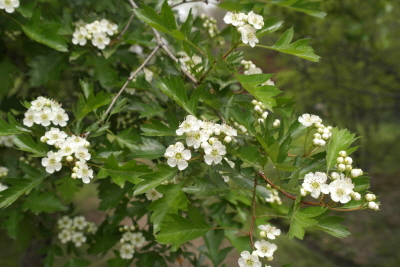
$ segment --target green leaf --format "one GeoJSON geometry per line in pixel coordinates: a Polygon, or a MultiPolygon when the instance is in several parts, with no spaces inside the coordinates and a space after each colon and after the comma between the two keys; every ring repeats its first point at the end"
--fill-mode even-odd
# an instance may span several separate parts
{"type": "Polygon", "coordinates": [[[261,156],[258,146],[243,146],[238,149],[237,154],[243,161],[248,163],[254,166],[259,166],[259,160],[261,156]]]}
{"type": "Polygon", "coordinates": [[[37,215],[42,212],[48,213],[52,213],[56,211],[64,211],[67,209],[54,194],[54,192],[45,192],[47,193],[39,194],[30,194],[23,203],[22,208],[31,210],[33,213],[37,215]]]}
{"type": "Polygon", "coordinates": [[[194,181],[195,181],[195,185],[188,186],[182,189],[184,192],[200,196],[210,196],[218,194],[224,194],[228,192],[229,188],[223,180],[223,179],[220,174],[216,173],[214,175],[218,176],[219,179],[207,179],[207,177],[193,177],[194,181]]]}
{"type": "Polygon", "coordinates": [[[184,84],[180,76],[168,76],[162,78],[158,81],[157,86],[160,90],[175,101],[179,105],[187,111],[190,115],[196,116],[197,103],[190,102],[188,98],[184,84]]]}
{"type": "Polygon", "coordinates": [[[157,241],[162,244],[172,244],[171,251],[175,251],[184,243],[202,236],[206,234],[211,228],[206,222],[202,214],[196,208],[192,206],[188,206],[188,219],[176,214],[169,214],[170,219],[171,217],[172,222],[170,221],[162,223],[161,228],[159,234],[155,236],[157,241]]]}
{"type": "Polygon", "coordinates": [[[217,266],[223,262],[227,255],[232,249],[232,247],[228,247],[221,249],[219,249],[225,236],[224,234],[224,230],[212,230],[207,233],[207,234],[203,236],[207,249],[206,255],[208,256],[214,265],[215,266],[217,266]]]}
{"type": "Polygon", "coordinates": [[[264,21],[264,25],[262,29],[258,30],[256,34],[258,38],[259,38],[265,35],[265,34],[273,32],[277,30],[282,26],[283,23],[284,22],[275,17],[271,17],[265,20],[264,21]]]}
{"type": "Polygon", "coordinates": [[[8,236],[14,239],[16,239],[18,235],[20,224],[20,223],[24,216],[21,210],[11,210],[9,211],[8,212],[8,218],[3,221],[1,226],[3,226],[1,227],[7,230],[7,232],[8,236]]]}
{"type": "Polygon", "coordinates": [[[283,171],[292,172],[298,169],[298,167],[297,166],[293,166],[281,163],[278,163],[274,166],[276,166],[276,168],[283,171]]]}
{"type": "MultiPolygon", "coordinates": [[[[3,70],[0,74],[0,80],[2,81],[0,84],[0,96],[4,96],[8,94],[10,89],[14,87],[14,74],[19,73],[20,71],[18,67],[12,63],[12,61],[7,57],[5,57],[0,63],[0,69],[3,70]]],[[[3,128],[1,127],[0,127],[1,130],[3,128]]]]}
{"type": "Polygon", "coordinates": [[[343,150],[346,151],[348,148],[357,138],[355,138],[355,134],[351,134],[349,130],[346,129],[340,130],[336,127],[332,129],[332,136],[328,144],[327,149],[326,162],[327,168],[327,172],[336,164],[336,160],[338,156],[338,153],[343,150]]]}
{"type": "Polygon", "coordinates": [[[0,119],[0,136],[5,136],[17,134],[21,133],[21,131],[16,128],[18,127],[15,127],[9,124],[1,118],[0,119]]]}
{"type": "Polygon", "coordinates": [[[26,35],[33,40],[61,52],[68,52],[67,40],[58,34],[58,30],[61,28],[61,24],[41,22],[40,20],[41,12],[40,8],[36,8],[29,23],[21,26],[26,35]]]}
{"type": "Polygon", "coordinates": [[[55,182],[57,190],[63,198],[64,198],[66,202],[70,202],[74,196],[79,190],[79,186],[82,182],[78,180],[80,179],[73,179],[69,176],[67,176],[55,181],[55,182]]]}
{"type": "Polygon", "coordinates": [[[26,134],[20,134],[22,135],[15,136],[14,139],[14,143],[20,150],[29,152],[33,153],[29,156],[36,157],[46,157],[48,149],[47,148],[44,144],[40,142],[38,143],[35,142],[30,135],[26,134]]]}
{"type": "Polygon", "coordinates": [[[96,95],[95,96],[93,92],[90,92],[88,97],[86,101],[84,100],[82,94],[79,100],[76,109],[76,119],[80,119],[84,117],[89,113],[93,111],[102,106],[110,104],[112,100],[112,94],[110,93],[106,93],[102,91],[96,95]]]}
{"type": "Polygon", "coordinates": [[[321,0],[314,1],[316,0],[275,0],[271,3],[288,8],[313,16],[320,18],[324,18],[327,14],[321,10],[320,6],[322,2],[321,0]]]}
{"type": "Polygon", "coordinates": [[[343,225],[339,224],[344,220],[344,218],[336,216],[328,216],[330,217],[321,218],[323,219],[319,220],[317,224],[313,226],[315,228],[326,232],[336,237],[341,238],[347,237],[350,233],[347,228],[343,225]]]}
{"type": "Polygon", "coordinates": [[[99,189],[99,199],[100,197],[101,201],[99,204],[99,210],[106,210],[114,208],[118,205],[124,196],[129,192],[131,192],[133,186],[132,184],[128,184],[122,189],[116,185],[104,180],[101,180],[102,182],[105,181],[105,182],[100,184],[99,189]]]}
{"type": "Polygon", "coordinates": [[[320,57],[314,54],[314,50],[308,45],[310,39],[302,39],[290,44],[293,38],[293,28],[291,28],[286,31],[278,41],[273,46],[269,46],[257,45],[257,47],[267,48],[284,53],[289,54],[315,62],[318,62],[320,57]]]}
{"type": "Polygon", "coordinates": [[[136,165],[136,162],[134,160],[130,161],[125,164],[121,166],[118,163],[114,155],[112,153],[108,159],[104,167],[101,167],[98,174],[98,178],[104,178],[110,176],[115,183],[123,189],[126,180],[136,183],[140,181],[137,177],[151,171],[147,165],[136,165]]]}
{"type": "Polygon", "coordinates": [[[322,207],[311,207],[300,209],[300,203],[295,204],[297,205],[292,206],[293,212],[291,216],[290,228],[287,235],[289,239],[296,237],[300,239],[303,239],[305,232],[304,228],[309,227],[316,225],[318,221],[317,217],[323,214],[327,209],[322,207]]]}
{"type": "Polygon", "coordinates": [[[139,133],[136,129],[132,128],[128,128],[117,135],[115,135],[115,140],[117,141],[121,148],[127,147],[131,150],[132,150],[136,149],[138,145],[136,145],[140,142],[141,138],[139,133]]]}
{"type": "Polygon", "coordinates": [[[52,81],[60,80],[62,71],[68,68],[68,66],[65,61],[65,55],[59,53],[55,51],[51,51],[45,55],[40,55],[33,58],[29,63],[30,69],[28,73],[31,78],[30,79],[31,86],[35,86],[36,87],[41,85],[45,85],[52,81]]]}
{"type": "Polygon", "coordinates": [[[188,200],[184,192],[181,190],[185,183],[180,183],[178,184],[162,186],[157,188],[158,191],[163,194],[163,197],[153,202],[148,206],[148,210],[153,212],[150,219],[153,224],[153,234],[159,231],[161,222],[166,218],[167,214],[175,213],[174,214],[178,213],[178,210],[187,210],[187,204],[188,200]]]}
{"type": "Polygon", "coordinates": [[[236,105],[229,109],[229,111],[230,113],[236,122],[243,126],[247,129],[249,133],[254,134],[255,134],[255,129],[253,125],[254,120],[254,116],[251,112],[251,111],[243,109],[238,105],[236,105]]]}
{"type": "Polygon", "coordinates": [[[160,121],[155,119],[151,119],[149,123],[148,121],[146,124],[141,125],[141,130],[143,131],[143,135],[148,136],[176,136],[176,135],[175,131],[164,124],[160,121]]]}
{"type": "Polygon", "coordinates": [[[162,183],[162,182],[171,180],[175,175],[177,172],[177,168],[173,168],[166,165],[158,164],[157,163],[158,172],[152,172],[141,176],[142,181],[135,186],[134,189],[134,195],[136,195],[144,193],[155,187],[156,187],[162,183]]]}
{"type": "Polygon", "coordinates": [[[133,149],[131,149],[132,153],[129,155],[134,158],[157,159],[163,157],[166,149],[161,143],[156,140],[152,138],[146,138],[142,137],[142,139],[143,145],[139,145],[139,146],[133,149]]]}
{"type": "Polygon", "coordinates": [[[279,149],[279,153],[277,157],[277,163],[283,163],[284,161],[287,157],[291,142],[292,142],[292,139],[290,135],[282,142],[282,143],[279,149]]]}
{"type": "Polygon", "coordinates": [[[0,208],[5,207],[10,205],[14,202],[22,195],[30,192],[34,188],[42,182],[46,176],[39,171],[32,167],[26,164],[21,162],[20,165],[23,170],[28,176],[27,178],[7,178],[7,182],[14,185],[1,192],[0,199],[0,208]]]}

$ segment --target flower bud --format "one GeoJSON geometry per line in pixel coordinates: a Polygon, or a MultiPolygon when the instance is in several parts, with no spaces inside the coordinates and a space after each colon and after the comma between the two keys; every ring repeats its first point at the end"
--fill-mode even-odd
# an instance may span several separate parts
{"type": "Polygon", "coordinates": [[[323,126],[321,122],[317,122],[313,124],[315,125],[314,126],[318,128],[324,127],[323,126]]]}
{"type": "Polygon", "coordinates": [[[353,199],[357,201],[361,199],[361,196],[358,192],[354,192],[350,194],[350,195],[353,199]]]}
{"type": "Polygon", "coordinates": [[[321,139],[322,138],[321,135],[322,134],[316,133],[312,136],[317,139],[321,139]]]}
{"type": "Polygon", "coordinates": [[[86,148],[90,147],[90,142],[86,141],[84,145],[85,149],[86,148]]]}
{"type": "Polygon", "coordinates": [[[347,171],[351,171],[352,169],[352,165],[345,165],[346,172],[347,171]]]}
{"type": "Polygon", "coordinates": [[[260,124],[264,123],[264,119],[260,118],[258,120],[259,125],[260,124]]]}
{"type": "Polygon", "coordinates": [[[268,115],[268,112],[263,112],[261,116],[263,119],[266,119],[268,115]]]}
{"type": "Polygon", "coordinates": [[[346,151],[340,151],[339,153],[339,157],[340,156],[344,158],[348,156],[347,155],[346,151]]]}
{"type": "Polygon", "coordinates": [[[365,195],[365,199],[368,201],[372,201],[376,200],[376,196],[373,194],[370,193],[365,195]]]}
{"type": "Polygon", "coordinates": [[[209,141],[210,146],[211,145],[216,141],[219,139],[213,138],[209,138],[208,143],[209,141]]]}
{"type": "Polygon", "coordinates": [[[300,189],[300,194],[303,196],[305,196],[309,193],[303,188],[300,189]]]}
{"type": "Polygon", "coordinates": [[[340,174],[336,172],[332,172],[331,177],[332,180],[336,180],[340,178],[340,174]]]}
{"type": "Polygon", "coordinates": [[[221,134],[221,130],[219,128],[215,128],[214,131],[215,135],[220,135],[221,134]]]}
{"type": "Polygon", "coordinates": [[[361,176],[363,173],[364,172],[360,169],[352,169],[350,174],[352,178],[355,178],[361,176]]]}
{"type": "Polygon", "coordinates": [[[344,158],[342,157],[338,157],[337,160],[338,165],[339,164],[344,163],[344,158]]]}
{"type": "Polygon", "coordinates": [[[261,237],[264,238],[268,235],[267,234],[266,231],[261,231],[260,234],[261,237]]]}
{"type": "Polygon", "coordinates": [[[224,141],[226,143],[231,143],[232,139],[232,137],[230,136],[225,136],[224,141]]]}
{"type": "Polygon", "coordinates": [[[73,159],[74,158],[70,155],[66,157],[66,161],[69,162],[71,162],[73,159]]]}
{"type": "Polygon", "coordinates": [[[327,140],[330,138],[329,134],[328,133],[324,133],[323,135],[322,133],[322,139],[327,140]]]}
{"type": "Polygon", "coordinates": [[[323,134],[324,133],[324,129],[321,127],[317,129],[317,131],[318,133],[323,134]]]}
{"type": "Polygon", "coordinates": [[[273,256],[269,257],[267,257],[268,262],[269,261],[272,261],[273,260],[273,256]]]}
{"type": "Polygon", "coordinates": [[[328,134],[330,133],[330,130],[327,128],[323,128],[325,129],[323,130],[325,135],[325,133],[328,134]]]}
{"type": "Polygon", "coordinates": [[[77,174],[76,173],[72,173],[71,176],[72,179],[76,179],[77,178],[77,174]]]}
{"type": "Polygon", "coordinates": [[[259,105],[255,105],[254,107],[254,111],[258,111],[262,109],[261,108],[259,105]]]}
{"type": "Polygon", "coordinates": [[[51,105],[51,101],[50,100],[46,100],[45,105],[48,107],[52,106],[51,105]]]}
{"type": "Polygon", "coordinates": [[[134,231],[136,229],[134,225],[131,225],[130,228],[131,231],[134,231]]]}
{"type": "Polygon", "coordinates": [[[345,171],[346,167],[344,164],[338,164],[337,166],[337,170],[341,172],[345,171]]]}
{"type": "Polygon", "coordinates": [[[74,167],[72,170],[75,174],[78,169],[78,167],[74,167]]]}
{"type": "Polygon", "coordinates": [[[379,208],[379,206],[374,202],[372,201],[368,203],[368,208],[374,210],[378,210],[379,208]]]}
{"type": "Polygon", "coordinates": [[[344,160],[346,165],[347,163],[349,165],[353,163],[353,161],[351,157],[346,157],[344,160]]]}
{"type": "Polygon", "coordinates": [[[263,103],[260,107],[262,108],[260,109],[264,109],[262,110],[266,109],[266,107],[263,103]]]}
{"type": "Polygon", "coordinates": [[[41,138],[40,136],[40,140],[42,143],[46,143],[47,141],[49,139],[44,136],[42,136],[41,138]]]}

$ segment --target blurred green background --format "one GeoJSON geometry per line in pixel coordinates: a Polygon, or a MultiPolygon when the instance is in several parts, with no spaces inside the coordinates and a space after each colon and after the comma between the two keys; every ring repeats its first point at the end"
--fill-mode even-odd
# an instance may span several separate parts
{"type": "MultiPolygon", "coordinates": [[[[371,190],[380,196],[381,208],[380,212],[366,211],[358,211],[346,214],[345,225],[349,228],[352,235],[342,240],[317,232],[309,232],[303,242],[278,239],[278,247],[273,266],[279,266],[293,261],[293,266],[372,266],[389,267],[400,266],[400,210],[396,203],[400,195],[396,189],[400,187],[400,141],[400,85],[400,34],[399,9],[395,7],[395,1],[377,0],[373,1],[357,0],[352,1],[329,0],[323,1],[322,8],[328,15],[321,19],[287,9],[271,6],[269,12],[286,21],[283,29],[265,37],[260,43],[273,44],[287,28],[295,25],[295,40],[307,37],[311,38],[310,44],[321,58],[320,62],[315,63],[291,56],[261,49],[245,49],[245,60],[251,60],[266,73],[277,73],[272,79],[286,96],[293,96],[297,102],[298,114],[307,113],[317,114],[327,123],[347,128],[363,137],[357,141],[357,145],[363,145],[353,156],[355,164],[371,175],[371,190]]],[[[17,266],[23,251],[7,237],[3,231],[0,234],[0,267],[17,266]]]]}

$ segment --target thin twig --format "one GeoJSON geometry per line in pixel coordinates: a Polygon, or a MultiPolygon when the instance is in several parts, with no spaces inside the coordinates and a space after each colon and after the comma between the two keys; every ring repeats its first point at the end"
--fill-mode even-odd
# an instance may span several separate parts
{"type": "Polygon", "coordinates": [[[153,49],[153,50],[138,69],[129,77],[123,86],[118,93],[113,99],[110,105],[106,111],[103,116],[105,117],[111,110],[116,101],[128,85],[131,80],[143,69],[148,62],[160,48],[160,46],[158,46],[153,49]]]}
{"type": "Polygon", "coordinates": [[[173,5],[171,5],[171,8],[177,7],[177,6],[188,3],[203,2],[207,4],[208,4],[208,0],[201,0],[185,1],[185,0],[181,2],[173,5]]]}
{"type": "Polygon", "coordinates": [[[221,230],[219,229],[224,230],[234,230],[242,233],[246,235],[249,235],[249,233],[247,233],[241,230],[235,228],[221,227],[215,227],[210,229],[217,230],[221,230]]]}
{"type": "Polygon", "coordinates": [[[124,34],[125,34],[134,18],[135,14],[134,15],[133,11],[130,17],[128,22],[122,31],[116,39],[119,40],[121,39],[124,34]]]}
{"type": "Polygon", "coordinates": [[[257,177],[255,177],[254,182],[253,194],[252,199],[252,205],[251,209],[252,213],[252,217],[249,234],[251,243],[253,250],[255,250],[255,248],[253,238],[253,232],[255,221],[256,216],[255,215],[256,196],[257,182],[257,177]]]}

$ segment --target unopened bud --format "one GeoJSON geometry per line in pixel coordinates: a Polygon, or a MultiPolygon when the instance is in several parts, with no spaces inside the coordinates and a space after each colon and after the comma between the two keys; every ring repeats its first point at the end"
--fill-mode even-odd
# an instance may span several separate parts
{"type": "Polygon", "coordinates": [[[90,148],[90,144],[87,140],[84,145],[84,147],[88,148],[89,146],[90,148]]]}
{"type": "Polygon", "coordinates": [[[339,157],[340,156],[344,158],[348,156],[347,155],[346,151],[340,151],[339,153],[339,157]]]}
{"type": "Polygon", "coordinates": [[[255,105],[254,107],[254,111],[258,111],[262,109],[261,108],[259,105],[255,105]]]}
{"type": "Polygon", "coordinates": [[[259,125],[260,124],[264,123],[264,119],[260,118],[258,120],[259,125]]]}
{"type": "Polygon", "coordinates": [[[355,200],[357,201],[361,199],[361,195],[357,192],[353,192],[352,194],[351,192],[351,197],[355,200]]]}
{"type": "Polygon", "coordinates": [[[257,103],[257,100],[253,100],[250,102],[254,105],[257,105],[258,101],[257,103]]]}
{"type": "Polygon", "coordinates": [[[316,133],[312,136],[317,139],[321,139],[322,138],[321,134],[317,133],[316,133]]]}
{"type": "Polygon", "coordinates": [[[338,165],[339,164],[344,163],[344,158],[342,157],[338,157],[337,160],[338,165]]]}
{"type": "Polygon", "coordinates": [[[324,129],[322,128],[318,128],[317,131],[318,133],[323,134],[324,133],[324,129]]]}
{"type": "Polygon", "coordinates": [[[273,126],[272,124],[273,128],[278,128],[279,127],[281,123],[279,119],[277,119],[273,122],[273,126]]]}
{"type": "Polygon", "coordinates": [[[351,157],[346,157],[344,160],[346,165],[347,163],[349,165],[353,163],[353,161],[351,157]]]}
{"type": "Polygon", "coordinates": [[[73,157],[70,155],[66,157],[66,161],[69,162],[73,161],[73,157]]]}
{"type": "Polygon", "coordinates": [[[323,135],[322,133],[322,139],[327,140],[330,138],[329,134],[328,133],[324,133],[323,135]]]}
{"type": "Polygon", "coordinates": [[[72,179],[76,179],[77,178],[77,174],[76,173],[72,173],[71,176],[72,179]]]}
{"type": "Polygon", "coordinates": [[[303,196],[305,196],[309,193],[303,188],[300,189],[300,194],[303,196]]]}
{"type": "Polygon", "coordinates": [[[214,131],[215,135],[220,135],[221,134],[221,130],[219,128],[215,128],[214,131]]]}
{"type": "Polygon", "coordinates": [[[261,231],[260,234],[261,237],[264,238],[267,236],[267,232],[265,231],[261,231]]]}
{"type": "Polygon", "coordinates": [[[262,114],[262,118],[265,119],[267,118],[268,114],[268,112],[263,112],[262,114]]]}
{"type": "Polygon", "coordinates": [[[338,164],[337,166],[337,170],[341,172],[345,171],[346,167],[344,164],[338,164]]]}
{"type": "Polygon", "coordinates": [[[336,180],[340,178],[340,174],[339,174],[336,172],[332,172],[331,177],[332,180],[336,180]]]}
{"type": "Polygon", "coordinates": [[[351,171],[352,169],[352,165],[345,165],[346,167],[345,166],[346,170],[347,171],[351,171]]]}
{"type": "Polygon", "coordinates": [[[352,178],[355,178],[361,176],[363,173],[364,172],[360,169],[352,169],[350,174],[352,178]]]}
{"type": "Polygon", "coordinates": [[[78,169],[78,167],[74,167],[72,170],[75,174],[78,169]]]}
{"type": "Polygon", "coordinates": [[[374,202],[372,201],[368,203],[368,208],[374,210],[378,210],[379,208],[379,206],[374,202]]]}
{"type": "Polygon", "coordinates": [[[227,136],[224,138],[224,142],[227,143],[231,143],[232,139],[232,137],[231,136],[227,136]]]}
{"type": "Polygon", "coordinates": [[[372,201],[376,200],[376,196],[373,194],[370,193],[365,195],[365,199],[368,201],[372,201]]]}
{"type": "Polygon", "coordinates": [[[40,136],[40,140],[42,143],[46,143],[47,141],[49,139],[44,136],[42,136],[41,138],[40,136]]]}

